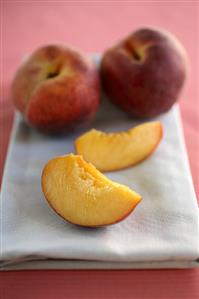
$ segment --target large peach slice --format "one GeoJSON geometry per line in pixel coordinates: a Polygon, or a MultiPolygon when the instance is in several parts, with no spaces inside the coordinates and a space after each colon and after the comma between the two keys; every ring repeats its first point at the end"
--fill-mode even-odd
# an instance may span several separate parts
{"type": "Polygon", "coordinates": [[[160,122],[148,122],[137,126],[127,131],[115,133],[106,133],[93,129],[82,135],[76,140],[75,145],[77,154],[82,155],[86,161],[92,163],[101,171],[111,171],[120,169],[128,167],[138,163],[147,158],[155,149],[159,143],[162,137],[163,130],[162,126],[160,122]]]}
{"type": "Polygon", "coordinates": [[[74,224],[90,227],[95,227],[109,225],[120,221],[130,214],[141,200],[141,196],[127,187],[114,182],[110,180],[102,174],[91,164],[84,161],[82,157],[78,155],[69,154],[69,155],[54,158],[47,163],[43,170],[42,177],[42,187],[44,195],[51,206],[56,212],[66,220],[74,224]]]}

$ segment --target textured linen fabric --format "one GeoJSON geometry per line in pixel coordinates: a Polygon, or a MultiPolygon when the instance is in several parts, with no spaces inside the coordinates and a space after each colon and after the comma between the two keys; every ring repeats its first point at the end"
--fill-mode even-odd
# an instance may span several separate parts
{"type": "MultiPolygon", "coordinates": [[[[65,136],[55,138],[43,135],[28,127],[23,123],[19,115],[16,115],[4,176],[1,197],[2,250],[1,261],[2,269],[45,268],[130,268],[193,267],[198,256],[198,209],[193,187],[182,135],[178,109],[176,105],[170,112],[157,118],[163,123],[164,129],[163,140],[153,155],[143,162],[133,167],[120,171],[107,173],[108,177],[117,182],[127,185],[142,195],[143,199],[132,214],[120,223],[105,228],[93,229],[79,227],[68,223],[58,216],[49,206],[42,193],[40,180],[42,168],[48,160],[55,156],[66,154],[74,151],[73,144],[76,137],[87,129],[65,136]],[[28,261],[35,260],[35,264],[28,261]]],[[[107,131],[119,131],[128,129],[137,124],[115,108],[105,99],[92,127],[107,131]]]]}

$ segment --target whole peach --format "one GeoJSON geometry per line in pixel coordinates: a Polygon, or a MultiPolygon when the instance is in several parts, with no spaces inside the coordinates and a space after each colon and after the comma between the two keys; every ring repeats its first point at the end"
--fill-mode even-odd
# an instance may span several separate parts
{"type": "Polygon", "coordinates": [[[54,133],[59,133],[79,125],[90,120],[94,117],[99,105],[100,97],[100,91],[99,76],[96,68],[93,62],[80,52],[72,48],[61,45],[49,45],[40,48],[33,53],[21,66],[18,70],[12,84],[12,96],[15,106],[23,115],[26,121],[31,125],[45,132],[54,133]]]}
{"type": "Polygon", "coordinates": [[[177,39],[169,33],[161,30],[150,28],[144,28],[134,32],[115,46],[107,50],[104,55],[101,64],[101,75],[105,91],[112,102],[117,105],[131,116],[138,117],[152,117],[162,113],[168,111],[177,100],[179,96],[185,81],[187,70],[187,59],[185,50],[177,39]]]}

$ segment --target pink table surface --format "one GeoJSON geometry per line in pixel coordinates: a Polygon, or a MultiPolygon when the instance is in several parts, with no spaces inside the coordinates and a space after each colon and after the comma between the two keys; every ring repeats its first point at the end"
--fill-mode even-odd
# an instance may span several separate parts
{"type": "MultiPolygon", "coordinates": [[[[186,48],[190,59],[190,71],[189,78],[180,100],[180,104],[187,147],[194,184],[197,194],[199,194],[199,161],[197,157],[198,147],[199,115],[198,104],[198,91],[197,87],[198,79],[198,28],[197,23],[198,1],[89,1],[6,1],[1,1],[1,98],[0,122],[1,134],[1,141],[0,179],[2,177],[3,169],[13,117],[13,107],[10,100],[9,89],[12,78],[24,54],[31,52],[40,45],[53,42],[64,42],[80,48],[86,52],[101,52],[129,32],[141,26],[159,26],[172,32],[179,38],[186,48]]],[[[163,298],[188,299],[199,298],[199,269],[190,270],[153,270],[97,271],[29,271],[0,273],[0,298],[4,299],[13,298],[17,299],[30,298],[108,298],[163,298]]]]}

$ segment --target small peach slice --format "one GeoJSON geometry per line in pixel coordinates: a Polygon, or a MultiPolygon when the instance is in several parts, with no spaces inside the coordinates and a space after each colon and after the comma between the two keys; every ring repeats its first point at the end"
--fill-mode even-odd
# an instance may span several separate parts
{"type": "Polygon", "coordinates": [[[117,170],[131,166],[140,162],[148,157],[155,149],[159,143],[162,137],[163,131],[162,126],[160,122],[148,122],[137,126],[127,131],[120,132],[116,133],[106,133],[93,129],[84,134],[77,138],[75,142],[76,153],[82,155],[85,160],[93,164],[101,171],[112,171],[117,170]]]}
{"type": "Polygon", "coordinates": [[[69,155],[57,157],[49,161],[44,167],[42,175],[42,187],[44,195],[51,206],[58,214],[66,220],[74,224],[89,227],[95,227],[113,224],[122,220],[130,214],[141,200],[141,196],[127,187],[114,182],[110,180],[98,171],[92,164],[85,162],[81,156],[70,154],[69,155]]]}

